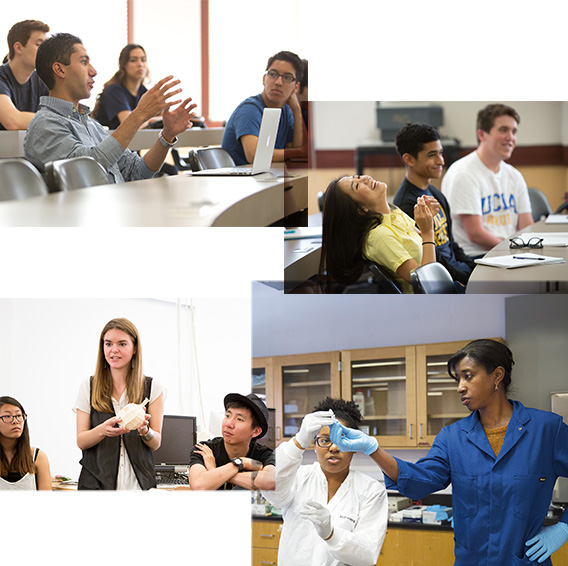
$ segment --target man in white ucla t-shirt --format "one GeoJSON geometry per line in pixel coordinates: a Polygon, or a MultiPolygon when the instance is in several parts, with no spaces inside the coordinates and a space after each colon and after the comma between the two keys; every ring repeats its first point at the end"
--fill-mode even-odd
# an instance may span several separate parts
{"type": "Polygon", "coordinates": [[[533,223],[530,202],[526,183],[520,172],[504,161],[510,158],[516,145],[517,128],[520,121],[518,113],[511,107],[501,104],[491,104],[479,111],[477,118],[477,134],[479,143],[477,149],[454,163],[448,170],[442,181],[442,192],[447,197],[451,209],[454,228],[454,236],[467,254],[473,257],[479,256],[516,232],[533,223]]]}

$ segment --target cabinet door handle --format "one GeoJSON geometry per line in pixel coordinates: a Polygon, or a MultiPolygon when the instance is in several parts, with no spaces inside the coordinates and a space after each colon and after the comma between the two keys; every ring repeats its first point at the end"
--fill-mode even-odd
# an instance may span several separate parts
{"type": "Polygon", "coordinates": [[[281,438],[281,427],[277,426],[279,427],[276,427],[276,440],[280,440],[281,438]]]}
{"type": "Polygon", "coordinates": [[[412,439],[412,423],[410,423],[409,426],[409,438],[412,439]]]}
{"type": "Polygon", "coordinates": [[[424,438],[422,436],[422,423],[420,423],[419,426],[419,437],[420,439],[424,438]]]}
{"type": "Polygon", "coordinates": [[[263,538],[274,538],[275,535],[273,534],[264,534],[260,533],[260,537],[263,538]]]}
{"type": "Polygon", "coordinates": [[[265,561],[261,560],[260,563],[261,564],[274,565],[277,563],[273,561],[268,562],[270,561],[265,561]]]}

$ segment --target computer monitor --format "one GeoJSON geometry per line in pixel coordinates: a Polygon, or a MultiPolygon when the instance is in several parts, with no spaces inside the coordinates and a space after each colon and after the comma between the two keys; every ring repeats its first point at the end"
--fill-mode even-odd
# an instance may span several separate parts
{"type": "Polygon", "coordinates": [[[159,449],[153,452],[155,468],[158,470],[173,471],[180,467],[184,470],[189,464],[190,453],[196,442],[196,417],[192,416],[170,415],[164,415],[163,420],[161,445],[159,449]]]}

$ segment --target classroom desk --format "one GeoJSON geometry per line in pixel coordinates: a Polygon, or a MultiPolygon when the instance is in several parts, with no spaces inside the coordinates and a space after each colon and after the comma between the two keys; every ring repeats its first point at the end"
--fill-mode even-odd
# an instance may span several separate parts
{"type": "MultiPolygon", "coordinates": [[[[224,128],[220,127],[218,128],[192,128],[178,135],[178,147],[198,147],[210,145],[220,145],[223,137],[224,128]]],[[[0,131],[0,158],[17,157],[24,157],[23,143],[26,132],[25,130],[20,130],[16,131],[0,131]]],[[[146,129],[137,132],[128,147],[134,151],[149,149],[158,138],[159,129],[146,129]]]]}
{"type": "MultiPolygon", "coordinates": [[[[309,238],[293,239],[284,239],[284,288],[285,292],[289,292],[308,279],[318,273],[321,253],[322,240],[320,236],[315,235],[309,238]]],[[[321,227],[321,213],[308,216],[308,228],[321,227]]],[[[298,228],[297,231],[302,232],[302,228],[298,228]]],[[[311,236],[312,231],[308,232],[311,236]]]]}
{"type": "Polygon", "coordinates": [[[100,186],[30,198],[25,200],[0,202],[0,227],[73,227],[77,226],[152,227],[160,226],[167,227],[204,226],[242,227],[268,226],[284,217],[284,187],[297,183],[307,191],[307,181],[303,176],[283,179],[269,173],[247,177],[193,177],[183,173],[176,176],[168,176],[133,182],[100,186]]]}
{"type": "MultiPolygon", "coordinates": [[[[512,269],[506,269],[477,265],[474,269],[466,287],[466,294],[479,293],[501,293],[526,294],[549,293],[568,293],[568,247],[546,247],[542,249],[535,249],[523,248],[523,251],[544,255],[564,258],[566,262],[564,263],[525,267],[512,269]]],[[[568,232],[568,224],[547,224],[542,220],[521,230],[517,234],[527,233],[568,232]]],[[[505,255],[515,252],[509,248],[508,239],[500,243],[487,253],[486,257],[505,255]]]]}

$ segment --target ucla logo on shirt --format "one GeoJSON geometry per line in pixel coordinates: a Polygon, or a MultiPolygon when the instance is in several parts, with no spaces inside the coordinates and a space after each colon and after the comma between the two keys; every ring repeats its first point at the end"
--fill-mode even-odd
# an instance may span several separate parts
{"type": "Polygon", "coordinates": [[[503,193],[500,193],[481,198],[482,214],[483,215],[494,213],[501,213],[510,210],[516,214],[517,212],[515,198],[513,194],[509,195],[508,200],[503,193]]]}
{"type": "Polygon", "coordinates": [[[434,223],[435,243],[436,246],[440,246],[445,244],[449,242],[449,238],[447,232],[447,218],[445,212],[441,206],[439,212],[435,215],[433,219],[434,223]]]}

